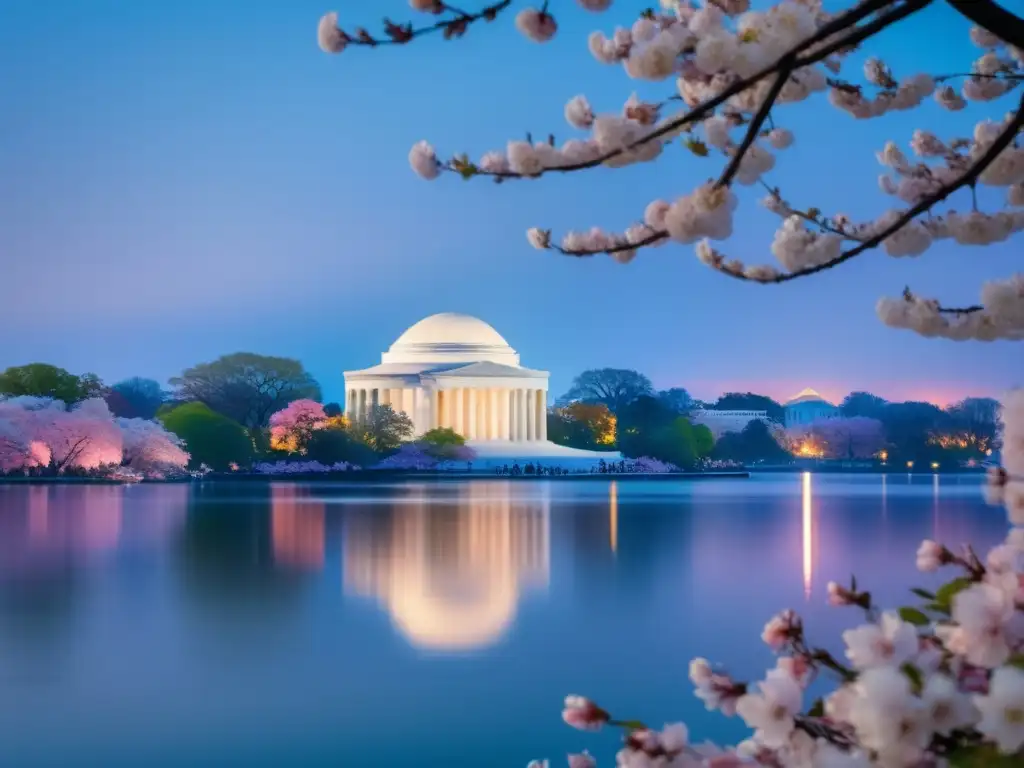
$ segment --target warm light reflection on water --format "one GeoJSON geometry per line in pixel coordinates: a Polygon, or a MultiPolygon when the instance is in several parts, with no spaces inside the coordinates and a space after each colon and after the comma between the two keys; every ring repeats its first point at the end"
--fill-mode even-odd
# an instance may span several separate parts
{"type": "Polygon", "coordinates": [[[310,497],[310,489],[292,484],[273,484],[271,488],[271,532],[274,558],[275,562],[285,566],[314,570],[318,570],[323,567],[325,551],[325,504],[321,501],[310,497]]]}
{"type": "Polygon", "coordinates": [[[802,524],[803,546],[803,580],[805,597],[809,599],[811,594],[813,576],[814,556],[814,527],[812,503],[812,476],[810,472],[804,472],[802,479],[802,524]]]}
{"type": "Polygon", "coordinates": [[[446,510],[414,498],[393,508],[380,527],[381,518],[354,517],[344,523],[344,585],[346,593],[377,598],[388,612],[399,631],[414,647],[434,651],[476,650],[496,643],[506,632],[514,619],[523,590],[546,587],[549,579],[549,529],[550,501],[546,485],[538,499],[515,500],[506,483],[461,485],[452,507],[446,510]]]}

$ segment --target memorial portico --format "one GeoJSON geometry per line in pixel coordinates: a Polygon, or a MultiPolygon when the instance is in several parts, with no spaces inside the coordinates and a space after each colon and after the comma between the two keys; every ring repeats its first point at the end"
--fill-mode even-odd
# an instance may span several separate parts
{"type": "Polygon", "coordinates": [[[465,314],[443,313],[425,318],[405,331],[382,356],[380,364],[370,368],[345,372],[345,415],[353,422],[364,420],[373,406],[387,405],[410,416],[417,436],[435,428],[451,428],[478,449],[489,446],[492,450],[508,443],[508,453],[517,456],[564,455],[573,458],[603,457],[614,458],[619,454],[584,451],[557,446],[547,441],[548,372],[521,367],[519,354],[488,323],[465,314]]]}

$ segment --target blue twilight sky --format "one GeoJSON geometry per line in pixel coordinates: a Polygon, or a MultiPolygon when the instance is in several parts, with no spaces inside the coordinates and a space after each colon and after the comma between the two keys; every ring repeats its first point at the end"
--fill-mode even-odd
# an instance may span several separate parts
{"type": "MultiPolygon", "coordinates": [[[[688,246],[668,245],[621,267],[605,257],[578,261],[530,249],[523,234],[528,226],[623,228],[639,217],[649,199],[683,195],[721,167],[674,150],[655,165],[506,184],[419,181],[407,167],[408,147],[424,137],[443,153],[464,149],[476,156],[528,131],[570,136],[561,112],[566,99],[584,91],[599,111],[616,111],[636,85],[619,67],[602,67],[586,51],[586,33],[633,17],[647,3],[617,0],[617,12],[594,17],[561,0],[557,41],[541,47],[519,36],[509,15],[454,44],[427,38],[403,49],[356,49],[328,58],[315,45],[316,20],[333,6],[352,25],[409,16],[406,0],[176,0],[172,3],[113,0],[0,0],[0,345],[0,367],[42,360],[113,381],[135,374],[165,380],[189,365],[240,349],[300,358],[319,379],[329,400],[342,397],[341,370],[371,365],[403,329],[427,314],[453,310],[478,315],[494,325],[522,355],[524,364],[551,370],[553,395],[564,391],[574,374],[591,366],[641,369],[660,387],[685,386],[700,398],[746,388],[784,397],[810,385],[833,397],[864,387],[889,397],[946,400],[967,394],[995,394],[1024,380],[1020,345],[947,342],[886,329],[874,318],[875,299],[907,286],[953,304],[976,302],[981,281],[1013,273],[1022,240],[981,250],[942,245],[918,260],[867,255],[830,274],[777,287],[742,284],[704,268],[688,246]]],[[[797,131],[797,141],[768,177],[793,203],[868,218],[882,211],[874,153],[889,138],[907,142],[915,126],[963,136],[982,115],[1001,116],[1010,102],[949,116],[930,102],[918,112],[858,123],[819,100],[777,110],[776,121],[797,131]]],[[[967,25],[941,4],[891,32],[871,46],[900,73],[965,71],[976,53],[967,41],[967,25]]],[[[775,220],[745,191],[729,252],[749,262],[768,262],[775,220]]],[[[665,95],[670,86],[641,84],[640,95],[665,95]]]]}

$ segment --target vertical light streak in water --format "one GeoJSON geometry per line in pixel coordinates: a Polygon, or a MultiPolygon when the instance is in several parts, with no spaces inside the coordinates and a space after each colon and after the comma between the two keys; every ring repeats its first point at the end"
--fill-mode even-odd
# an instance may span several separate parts
{"type": "Polygon", "coordinates": [[[939,502],[940,492],[939,477],[938,473],[933,473],[933,541],[941,541],[939,529],[939,502]]]}
{"type": "Polygon", "coordinates": [[[803,575],[805,598],[810,598],[813,573],[813,526],[812,503],[811,472],[804,472],[802,479],[802,517],[803,575]]]}
{"type": "Polygon", "coordinates": [[[613,553],[617,553],[618,533],[618,504],[617,481],[613,480],[610,484],[609,489],[609,526],[610,546],[613,553]]]}

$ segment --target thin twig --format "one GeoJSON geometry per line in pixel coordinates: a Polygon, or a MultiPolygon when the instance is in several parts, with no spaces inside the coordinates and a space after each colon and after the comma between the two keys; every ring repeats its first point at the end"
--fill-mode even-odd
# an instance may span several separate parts
{"type": "Polygon", "coordinates": [[[385,30],[388,37],[374,37],[362,28],[358,28],[354,36],[341,31],[348,45],[359,45],[373,47],[380,45],[405,45],[413,39],[438,31],[444,31],[447,37],[459,37],[464,34],[469,25],[480,20],[492,21],[503,11],[511,5],[512,0],[501,0],[472,15],[445,3],[442,4],[442,12],[447,11],[454,13],[457,17],[440,20],[431,25],[413,29],[411,24],[396,24],[385,18],[385,30]]]}

